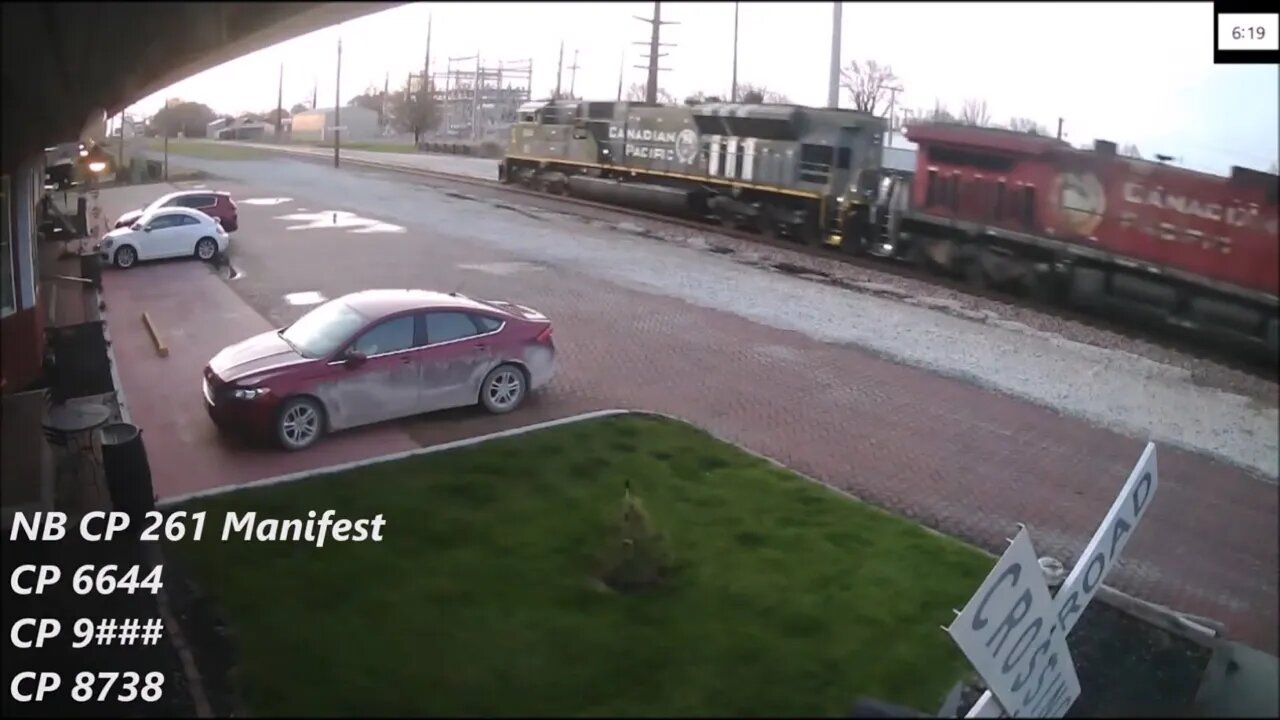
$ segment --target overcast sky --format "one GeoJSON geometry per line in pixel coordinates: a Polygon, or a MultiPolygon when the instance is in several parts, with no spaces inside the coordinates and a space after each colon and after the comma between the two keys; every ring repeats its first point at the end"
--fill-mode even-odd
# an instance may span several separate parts
{"type": "MultiPolygon", "coordinates": [[[[1136,145],[1147,158],[1159,152],[1177,157],[1187,166],[1222,173],[1237,164],[1265,170],[1280,156],[1280,70],[1275,66],[1214,66],[1212,57],[1213,5],[1206,3],[844,3],[842,27],[842,62],[871,59],[892,66],[904,88],[898,104],[910,108],[931,108],[937,99],[954,111],[968,98],[986,99],[993,119],[1003,124],[1012,116],[1030,117],[1052,131],[1063,117],[1066,139],[1077,145],[1101,138],[1136,145]]],[[[309,100],[317,84],[321,106],[333,105],[337,39],[342,36],[342,101],[372,85],[402,88],[408,73],[423,66],[429,15],[433,22],[431,68],[444,69],[450,57],[482,55],[486,65],[532,58],[534,96],[548,96],[554,87],[560,40],[565,46],[564,89],[569,87],[574,50],[579,51],[575,94],[589,98],[616,98],[620,61],[625,50],[625,84],[644,81],[639,41],[647,41],[649,25],[632,16],[652,16],[652,3],[420,3],[399,7],[290,40],[191,77],[134,105],[129,112],[151,115],[170,96],[206,103],[219,112],[263,111],[275,107],[279,66],[284,63],[284,105],[309,100]]],[[[800,104],[826,103],[833,3],[743,2],[739,11],[739,81],[766,85],[800,104]]],[[[728,96],[732,76],[733,2],[663,4],[662,19],[680,22],[663,28],[664,52],[661,86],[680,99],[697,90],[728,96]]]]}

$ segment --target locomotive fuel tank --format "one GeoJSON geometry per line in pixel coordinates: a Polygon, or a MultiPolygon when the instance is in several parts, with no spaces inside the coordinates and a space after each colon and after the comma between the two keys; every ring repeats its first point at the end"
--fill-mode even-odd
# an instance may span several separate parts
{"type": "Polygon", "coordinates": [[[581,176],[575,176],[568,179],[568,190],[571,195],[585,199],[606,203],[622,205],[655,212],[683,216],[702,212],[705,205],[695,193],[685,189],[640,183],[619,181],[581,176]]]}

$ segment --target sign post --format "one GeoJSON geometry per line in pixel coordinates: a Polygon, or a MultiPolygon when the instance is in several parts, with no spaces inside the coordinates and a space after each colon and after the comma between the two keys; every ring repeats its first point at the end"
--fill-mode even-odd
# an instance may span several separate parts
{"type": "Polygon", "coordinates": [[[1056,718],[1062,716],[1080,694],[1079,681],[1054,609],[1054,605],[1027,530],[1023,527],[974,595],[947,630],[1005,708],[1016,717],[1056,718]]]}
{"type": "MultiPolygon", "coordinates": [[[[1080,617],[1084,609],[1096,595],[1105,577],[1115,566],[1120,554],[1145,513],[1158,486],[1158,473],[1156,445],[1149,442],[1113,504],[1074,567],[1053,599],[1053,616],[1063,642],[1080,617]]],[[[1009,712],[1008,708],[1013,707],[979,665],[975,662],[976,667],[992,689],[984,693],[965,717],[972,718],[995,718],[1007,714],[1022,717],[1018,711],[1009,712]]]]}

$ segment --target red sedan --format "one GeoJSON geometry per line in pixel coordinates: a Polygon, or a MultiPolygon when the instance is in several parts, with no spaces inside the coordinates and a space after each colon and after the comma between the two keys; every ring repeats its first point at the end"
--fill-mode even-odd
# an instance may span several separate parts
{"type": "Polygon", "coordinates": [[[554,375],[556,356],[550,320],[531,308],[504,302],[480,301],[457,295],[421,290],[367,290],[325,302],[285,329],[263,333],[221,350],[204,368],[203,395],[210,418],[221,428],[274,439],[288,451],[310,447],[326,432],[456,407],[480,404],[493,413],[507,413],[519,407],[529,392],[545,385],[554,375]]]}

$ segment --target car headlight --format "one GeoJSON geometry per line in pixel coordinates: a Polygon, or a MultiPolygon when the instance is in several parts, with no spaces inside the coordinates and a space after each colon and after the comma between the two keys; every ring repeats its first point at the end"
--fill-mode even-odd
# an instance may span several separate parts
{"type": "Polygon", "coordinates": [[[114,240],[108,237],[102,244],[102,249],[109,249],[114,245],[114,240]]]}
{"type": "Polygon", "coordinates": [[[244,400],[252,400],[263,396],[269,393],[269,389],[264,387],[256,388],[238,388],[233,390],[232,394],[235,399],[244,400]]]}

